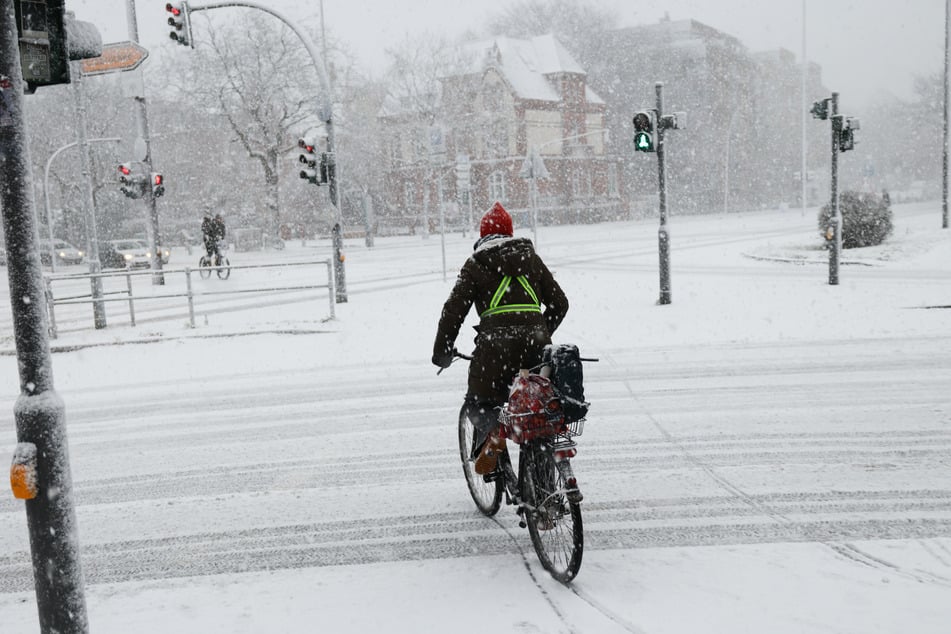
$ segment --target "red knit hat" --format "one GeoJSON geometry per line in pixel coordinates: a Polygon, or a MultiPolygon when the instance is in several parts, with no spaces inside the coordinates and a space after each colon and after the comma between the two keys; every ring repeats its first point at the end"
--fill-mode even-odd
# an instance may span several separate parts
{"type": "Polygon", "coordinates": [[[495,202],[492,208],[482,217],[480,225],[480,236],[483,237],[494,234],[500,234],[509,236],[513,236],[513,226],[511,217],[499,202],[495,202]]]}

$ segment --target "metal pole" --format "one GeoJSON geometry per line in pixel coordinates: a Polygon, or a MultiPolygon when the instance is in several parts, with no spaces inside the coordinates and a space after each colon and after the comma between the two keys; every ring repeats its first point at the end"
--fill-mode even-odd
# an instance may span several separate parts
{"type": "Polygon", "coordinates": [[[943,112],[944,123],[943,146],[943,164],[942,171],[943,175],[942,194],[942,228],[948,229],[949,225],[948,192],[949,188],[949,73],[949,62],[951,62],[951,0],[946,0],[945,29],[944,71],[943,84],[943,99],[944,103],[943,112]]]}
{"type": "Polygon", "coordinates": [[[539,246],[538,239],[538,228],[537,205],[537,180],[533,170],[532,176],[530,180],[530,196],[533,234],[534,246],[537,252],[539,246]]]}
{"type": "Polygon", "coordinates": [[[97,229],[95,215],[95,203],[91,179],[91,169],[87,137],[85,96],[82,86],[82,75],[80,62],[71,62],[71,82],[77,113],[77,129],[79,138],[78,143],[80,150],[81,167],[84,190],[83,202],[89,264],[91,291],[93,302],[94,324],[96,329],[104,329],[107,325],[104,302],[100,301],[103,295],[102,280],[96,275],[101,269],[99,258],[97,229]]]}
{"type": "Polygon", "coordinates": [[[724,156],[725,160],[724,171],[724,195],[723,210],[725,216],[729,211],[729,178],[730,156],[730,141],[732,133],[732,128],[736,111],[734,110],[731,116],[726,140],[724,156]]]}
{"type": "Polygon", "coordinates": [[[841,128],[841,119],[838,115],[838,92],[833,92],[831,96],[830,110],[832,135],[831,149],[832,153],[831,164],[831,199],[832,213],[831,224],[832,238],[830,242],[829,263],[829,285],[839,285],[839,262],[840,258],[842,221],[839,206],[838,169],[838,141],[841,128]]]}
{"type": "Polygon", "coordinates": [[[437,178],[437,203],[439,210],[439,216],[441,240],[442,263],[443,281],[447,281],[447,268],[446,259],[445,236],[445,217],[443,203],[443,186],[442,184],[443,174],[439,174],[437,178]]]}
{"type": "MultiPolygon", "coordinates": [[[[53,245],[54,237],[53,222],[50,205],[49,194],[49,173],[54,159],[63,151],[77,145],[77,142],[73,142],[59,148],[51,155],[47,161],[44,172],[44,203],[50,243],[51,271],[56,273],[55,260],[55,249],[53,245]]],[[[117,142],[122,140],[119,138],[94,138],[92,139],[86,139],[88,143],[111,141],[117,142]]],[[[87,256],[91,258],[89,251],[87,245],[87,256]]]]}
{"type": "Polygon", "coordinates": [[[29,135],[23,109],[23,80],[13,2],[9,0],[0,0],[0,182],[0,210],[8,259],[8,276],[20,393],[14,406],[14,415],[18,444],[14,455],[25,459],[24,467],[35,472],[35,495],[25,501],[40,630],[44,634],[88,634],[88,625],[66,432],[65,407],[53,386],[45,287],[37,244],[38,235],[33,194],[32,162],[29,153],[29,135]]]}
{"type": "Polygon", "coordinates": [[[331,261],[327,261],[328,289],[329,311],[331,319],[335,319],[334,281],[333,268],[331,261]]]}
{"type": "Polygon", "coordinates": [[[363,202],[365,226],[365,246],[371,249],[374,245],[374,238],[372,228],[372,198],[368,192],[363,192],[363,202]]]}
{"type": "Polygon", "coordinates": [[[188,302],[189,316],[189,328],[195,328],[194,299],[192,284],[192,278],[191,276],[192,270],[189,266],[185,268],[187,298],[188,302]]]}
{"type": "MultiPolygon", "coordinates": [[[[160,248],[161,244],[157,205],[152,178],[154,170],[150,146],[150,137],[148,123],[148,115],[144,87],[141,71],[136,71],[139,80],[137,86],[139,93],[133,98],[136,105],[135,112],[135,119],[138,137],[142,142],[144,150],[144,156],[143,160],[146,165],[146,176],[148,184],[145,190],[145,201],[148,213],[148,237],[151,255],[150,267],[153,271],[152,280],[152,285],[165,285],[160,248]]],[[[135,44],[139,42],[136,14],[135,0],[127,0],[127,20],[129,37],[135,44]]]]}
{"type": "Polygon", "coordinates": [[[658,81],[655,85],[656,93],[656,103],[658,128],[657,133],[657,147],[659,190],[659,210],[660,220],[658,232],[659,248],[660,282],[660,293],[658,304],[662,305],[671,304],[670,257],[670,238],[667,223],[667,194],[664,143],[664,129],[660,124],[663,113],[663,83],[658,81]]]}
{"type": "Polygon", "coordinates": [[[801,216],[805,217],[807,202],[807,136],[806,132],[807,120],[807,98],[806,94],[807,88],[807,51],[806,46],[807,42],[806,35],[806,0],[802,0],[802,62],[801,85],[801,167],[800,175],[801,187],[801,216]]]}

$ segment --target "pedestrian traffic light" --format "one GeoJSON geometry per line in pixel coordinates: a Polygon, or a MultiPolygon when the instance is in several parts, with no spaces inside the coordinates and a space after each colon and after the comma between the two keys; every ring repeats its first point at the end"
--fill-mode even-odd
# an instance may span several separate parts
{"type": "Polygon", "coordinates": [[[120,187],[120,191],[126,196],[130,198],[136,199],[141,197],[141,189],[136,181],[132,166],[129,162],[118,165],[120,187]]]}
{"type": "Polygon", "coordinates": [[[656,127],[656,114],[652,111],[638,111],[633,118],[633,124],[635,129],[634,140],[635,151],[646,152],[655,152],[657,143],[656,127]]]}
{"type": "Polygon", "coordinates": [[[191,46],[191,28],[188,10],[187,2],[180,2],[176,3],[166,3],[166,11],[171,15],[168,19],[168,24],[172,29],[169,34],[170,38],[180,44],[191,46]]]}
{"type": "MultiPolygon", "coordinates": [[[[303,166],[299,174],[300,178],[306,179],[312,184],[320,184],[320,179],[318,178],[317,165],[318,158],[316,152],[316,140],[312,137],[304,137],[299,139],[298,145],[301,150],[299,157],[299,161],[303,166]]],[[[321,160],[321,172],[325,171],[321,160]]]]}
{"type": "Polygon", "coordinates": [[[165,194],[164,180],[163,175],[159,173],[152,173],[151,178],[152,194],[154,198],[160,197],[165,194]]]}
{"type": "Polygon", "coordinates": [[[31,94],[40,86],[70,83],[70,71],[69,62],[100,56],[102,52],[102,41],[98,30],[94,24],[77,20],[72,12],[65,11],[64,0],[17,0],[13,2],[21,67],[27,93],[31,94]]]}
{"type": "Polygon", "coordinates": [[[837,115],[841,120],[839,127],[837,142],[839,152],[845,152],[854,149],[855,142],[854,135],[854,131],[860,129],[860,121],[856,118],[837,115]]]}

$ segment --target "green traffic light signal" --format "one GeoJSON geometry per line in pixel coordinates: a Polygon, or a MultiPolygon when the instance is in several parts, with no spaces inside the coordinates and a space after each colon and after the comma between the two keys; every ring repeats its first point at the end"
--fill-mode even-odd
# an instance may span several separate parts
{"type": "Polygon", "coordinates": [[[635,132],[634,140],[635,150],[645,152],[655,152],[654,147],[653,140],[650,133],[642,131],[635,132]]]}

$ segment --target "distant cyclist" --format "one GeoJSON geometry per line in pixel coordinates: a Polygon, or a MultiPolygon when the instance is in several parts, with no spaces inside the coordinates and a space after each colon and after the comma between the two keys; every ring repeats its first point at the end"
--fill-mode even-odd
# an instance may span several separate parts
{"type": "Polygon", "coordinates": [[[480,239],[474,244],[474,252],[464,264],[442,311],[434,344],[432,363],[444,369],[452,362],[455,339],[471,307],[474,303],[480,317],[472,360],[470,364],[466,400],[469,417],[478,432],[473,450],[478,450],[475,466],[476,473],[485,474],[495,469],[498,454],[505,450],[505,441],[498,437],[495,408],[507,400],[509,387],[519,368],[531,368],[541,363],[544,346],[551,343],[551,336],[564,318],[568,309],[568,299],[528,238],[514,238],[512,219],[500,203],[496,202],[480,221],[480,239]]]}
{"type": "Polygon", "coordinates": [[[226,232],[224,222],[220,212],[213,217],[206,211],[201,224],[204,245],[209,262],[213,264],[217,262],[217,258],[220,257],[219,242],[223,240],[226,232]]]}

